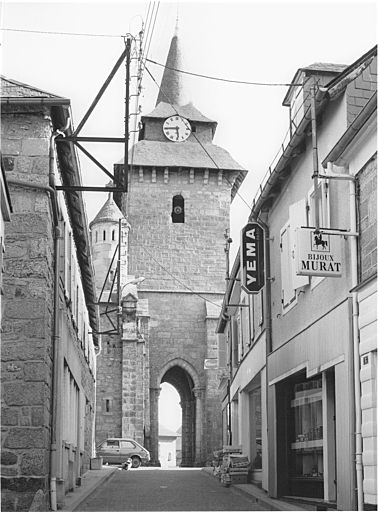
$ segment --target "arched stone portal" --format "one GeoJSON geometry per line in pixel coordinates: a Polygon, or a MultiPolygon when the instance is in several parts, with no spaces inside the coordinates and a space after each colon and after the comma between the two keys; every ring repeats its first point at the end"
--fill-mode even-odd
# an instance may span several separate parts
{"type": "Polygon", "coordinates": [[[150,389],[151,421],[151,448],[153,459],[158,460],[158,403],[161,383],[166,383],[170,384],[178,391],[180,398],[180,403],[182,410],[182,467],[191,467],[201,463],[201,438],[202,434],[201,430],[202,420],[202,390],[200,386],[200,381],[196,371],[188,362],[178,358],[167,363],[159,374],[155,387],[150,389]]]}

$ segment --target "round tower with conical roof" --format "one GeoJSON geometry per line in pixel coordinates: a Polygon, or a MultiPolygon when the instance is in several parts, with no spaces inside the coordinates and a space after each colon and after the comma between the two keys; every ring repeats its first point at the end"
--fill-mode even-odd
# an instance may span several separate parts
{"type": "Polygon", "coordinates": [[[121,286],[126,283],[127,273],[128,235],[130,226],[114,201],[110,192],[108,198],[98,213],[89,226],[91,231],[91,242],[96,283],[97,294],[97,298],[99,298],[101,291],[109,293],[112,286],[117,268],[118,261],[120,258],[120,282],[121,286]],[[121,235],[121,243],[120,252],[118,249],[119,236],[121,235]]]}

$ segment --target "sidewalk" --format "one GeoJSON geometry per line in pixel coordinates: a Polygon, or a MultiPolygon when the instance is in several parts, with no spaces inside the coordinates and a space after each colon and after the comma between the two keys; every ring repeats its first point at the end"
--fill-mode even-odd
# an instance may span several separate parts
{"type": "MultiPolygon", "coordinates": [[[[258,505],[264,510],[279,511],[294,511],[306,510],[303,508],[301,508],[293,504],[290,504],[286,502],[274,499],[268,497],[265,491],[252,484],[239,484],[232,486],[234,487],[242,492],[246,495],[252,498],[253,502],[258,505]]],[[[216,478],[213,474],[213,467],[206,467],[201,469],[212,477],[216,478]]]]}
{"type": "Polygon", "coordinates": [[[85,473],[82,478],[80,487],[76,487],[74,491],[67,494],[64,499],[64,507],[60,510],[72,512],[80,509],[78,508],[84,500],[102,484],[108,481],[118,469],[118,466],[105,466],[103,465],[101,470],[90,470],[85,473]]]}

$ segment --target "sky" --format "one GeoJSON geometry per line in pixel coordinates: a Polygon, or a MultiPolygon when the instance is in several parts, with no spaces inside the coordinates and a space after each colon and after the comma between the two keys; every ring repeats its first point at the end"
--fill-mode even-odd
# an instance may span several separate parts
{"type": "MultiPolygon", "coordinates": [[[[1,73],[7,77],[70,99],[74,125],[78,125],[124,50],[124,37],[128,32],[135,37],[144,26],[147,58],[164,65],[178,17],[184,71],[222,80],[186,75],[187,86],[194,106],[207,117],[218,122],[213,143],[227,150],[236,161],[249,171],[231,206],[230,236],[233,240],[230,253],[232,265],[238,249],[241,228],[246,224],[253,200],[265,175],[278,153],[289,126],[289,111],[282,104],[290,82],[299,68],[318,62],[350,65],[377,44],[377,2],[308,1],[294,2],[250,1],[241,2],[166,2],[31,2],[4,1],[1,5],[1,44],[2,60],[1,73]]],[[[124,137],[125,69],[122,65],[80,135],[124,137]]],[[[163,67],[148,62],[143,78],[143,90],[139,100],[142,115],[146,115],[154,109],[159,89],[148,73],[160,84],[163,67]]],[[[123,144],[102,144],[86,146],[111,173],[114,164],[123,158],[123,144]]],[[[79,155],[84,185],[104,186],[110,180],[81,151],[79,155]]],[[[106,194],[85,193],[88,221],[92,220],[106,199],[106,194]]]]}

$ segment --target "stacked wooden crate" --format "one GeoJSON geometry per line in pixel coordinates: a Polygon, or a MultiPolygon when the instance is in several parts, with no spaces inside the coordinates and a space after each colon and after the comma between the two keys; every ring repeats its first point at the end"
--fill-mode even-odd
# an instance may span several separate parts
{"type": "Polygon", "coordinates": [[[233,446],[223,446],[223,459],[221,469],[221,481],[224,485],[248,483],[247,482],[249,463],[248,457],[242,455],[242,451],[241,447],[233,446]]]}

